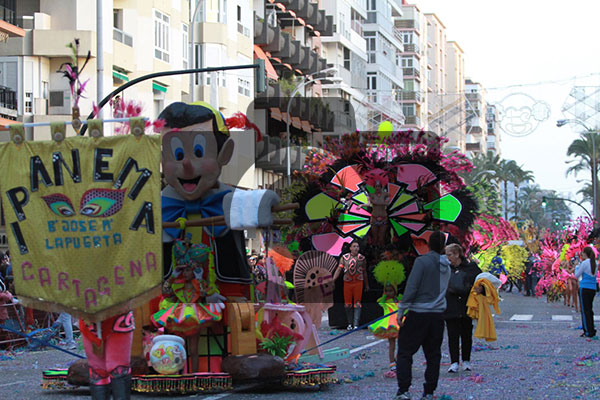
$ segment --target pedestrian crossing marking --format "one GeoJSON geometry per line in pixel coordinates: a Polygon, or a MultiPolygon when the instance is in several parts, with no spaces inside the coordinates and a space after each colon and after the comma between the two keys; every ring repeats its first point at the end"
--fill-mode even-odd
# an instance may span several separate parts
{"type": "Polygon", "coordinates": [[[555,321],[573,321],[573,316],[571,315],[552,315],[552,320],[555,321]]]}
{"type": "Polygon", "coordinates": [[[515,314],[509,319],[512,321],[529,321],[533,319],[533,315],[529,314],[515,314]]]}

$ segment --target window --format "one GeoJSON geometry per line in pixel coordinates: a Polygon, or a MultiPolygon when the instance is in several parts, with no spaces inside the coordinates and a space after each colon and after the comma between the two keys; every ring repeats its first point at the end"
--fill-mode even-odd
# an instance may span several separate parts
{"type": "Polygon", "coordinates": [[[403,114],[408,117],[409,116],[414,116],[416,115],[416,111],[415,104],[413,103],[408,103],[402,105],[403,114]]]}
{"type": "Polygon", "coordinates": [[[367,76],[367,88],[369,92],[369,97],[370,101],[375,102],[377,102],[377,80],[376,73],[368,73],[367,76]]]}
{"type": "Polygon", "coordinates": [[[182,24],[182,43],[183,49],[182,53],[183,63],[183,68],[186,69],[188,68],[189,52],[189,42],[188,25],[184,24],[182,24]]]}
{"type": "Polygon", "coordinates": [[[351,66],[351,57],[349,48],[343,47],[343,62],[344,68],[350,71],[351,69],[350,64],[351,66]]]}
{"type": "Polygon", "coordinates": [[[113,27],[118,29],[123,30],[123,10],[121,9],[113,9],[113,27]]]}
{"type": "Polygon", "coordinates": [[[250,97],[250,81],[247,79],[242,78],[238,78],[238,93],[245,96],[250,97]]]}
{"type": "Polygon", "coordinates": [[[368,60],[369,63],[375,63],[376,61],[376,37],[368,37],[366,41],[367,46],[368,60]]]}
{"type": "Polygon", "coordinates": [[[169,61],[169,32],[170,20],[169,16],[155,9],[154,16],[155,47],[155,58],[162,60],[168,63],[169,61]]]}
{"type": "MultiPolygon", "coordinates": [[[[194,44],[194,48],[195,66],[197,68],[202,68],[203,64],[202,49],[202,44],[194,44]]],[[[199,80],[202,79],[203,74],[202,73],[198,73],[196,74],[195,75],[195,84],[197,85],[199,84],[199,80]]]]}
{"type": "Polygon", "coordinates": [[[33,113],[33,93],[31,92],[26,92],[25,95],[25,113],[33,113]]]}
{"type": "Polygon", "coordinates": [[[250,32],[248,28],[243,25],[242,20],[242,10],[240,6],[237,6],[237,27],[238,33],[242,34],[247,37],[250,37],[250,32]]]}
{"type": "Polygon", "coordinates": [[[412,68],[413,66],[413,58],[411,57],[402,57],[402,67],[405,68],[412,68]]]}

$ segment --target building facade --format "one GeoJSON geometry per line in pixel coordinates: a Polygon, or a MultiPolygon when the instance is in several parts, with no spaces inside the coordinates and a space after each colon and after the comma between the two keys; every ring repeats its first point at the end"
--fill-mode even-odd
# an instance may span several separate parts
{"type": "MultiPolygon", "coordinates": [[[[19,0],[16,4],[16,22],[25,32],[24,37],[11,37],[5,45],[0,47],[0,75],[7,78],[6,85],[16,88],[16,120],[23,122],[46,122],[70,120],[73,101],[68,82],[59,71],[63,63],[70,62],[71,49],[65,46],[79,38],[79,65],[83,64],[89,50],[91,57],[82,74],[82,80],[89,79],[79,106],[84,119],[98,99],[97,77],[97,24],[95,0],[19,0]]],[[[129,80],[154,72],[184,68],[187,63],[187,31],[189,23],[189,3],[185,0],[114,0],[102,2],[103,10],[103,86],[100,91],[103,97],[129,80]]],[[[120,95],[122,100],[135,100],[143,106],[143,115],[153,118],[169,103],[179,100],[188,93],[188,76],[172,76],[143,82],[128,89],[120,95]]],[[[28,128],[28,139],[49,139],[50,132],[48,127],[28,128]]],[[[112,113],[108,105],[103,111],[103,118],[109,118],[112,113]]],[[[76,134],[69,126],[68,134],[76,134]]]]}
{"type": "Polygon", "coordinates": [[[466,145],[467,155],[475,155],[481,153],[485,153],[487,150],[487,105],[484,98],[484,92],[481,84],[468,79],[465,81],[465,101],[466,107],[473,111],[467,116],[466,133],[466,145]]]}

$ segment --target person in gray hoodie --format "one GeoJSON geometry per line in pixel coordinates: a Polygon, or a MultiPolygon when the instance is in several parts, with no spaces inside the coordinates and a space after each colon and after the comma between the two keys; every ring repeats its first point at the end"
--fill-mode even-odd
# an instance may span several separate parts
{"type": "Polygon", "coordinates": [[[400,329],[398,339],[397,370],[398,391],[395,400],[410,399],[409,390],[412,379],[412,366],[413,356],[422,346],[426,361],[425,379],[423,399],[433,399],[433,395],[438,383],[444,327],[444,318],[443,314],[446,308],[446,292],[451,273],[449,261],[443,253],[446,237],[444,233],[437,231],[430,236],[428,243],[430,251],[426,254],[417,258],[409,275],[405,290],[398,311],[398,322],[400,329]]]}

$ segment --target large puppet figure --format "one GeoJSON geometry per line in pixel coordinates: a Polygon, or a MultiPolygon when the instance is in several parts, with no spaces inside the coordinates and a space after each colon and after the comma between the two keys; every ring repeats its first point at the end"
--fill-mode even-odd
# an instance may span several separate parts
{"type": "MultiPolygon", "coordinates": [[[[160,114],[159,118],[165,121],[163,141],[163,170],[167,186],[163,189],[162,202],[163,222],[173,222],[180,218],[192,219],[202,217],[223,216],[223,197],[234,189],[218,181],[222,169],[232,158],[234,143],[229,136],[229,132],[222,115],[207,104],[200,102],[192,104],[178,102],[170,105],[160,114]]],[[[249,298],[249,286],[252,281],[245,253],[243,231],[228,230],[226,226],[215,225],[202,228],[188,228],[187,232],[192,233],[192,242],[205,244],[211,247],[215,254],[215,267],[217,287],[208,293],[207,301],[213,303],[224,300],[223,296],[249,298]]],[[[163,242],[170,243],[181,235],[180,229],[164,229],[163,242]]],[[[169,250],[165,255],[165,259],[169,259],[169,250]]]]}
{"type": "MultiPolygon", "coordinates": [[[[205,299],[211,313],[223,312],[222,322],[212,321],[211,331],[220,334],[230,331],[231,354],[253,354],[257,351],[254,336],[254,317],[253,306],[244,300],[250,299],[250,287],[252,280],[246,255],[243,229],[270,226],[273,222],[271,208],[279,202],[278,196],[270,190],[236,190],[218,181],[222,168],[229,162],[233,154],[234,142],[229,136],[229,128],[254,128],[260,141],[260,131],[241,114],[237,114],[227,120],[215,109],[203,102],[188,104],[178,102],[169,105],[158,117],[166,122],[163,131],[163,172],[167,184],[162,193],[162,212],[163,222],[179,222],[183,229],[182,219],[191,220],[202,218],[220,217],[226,224],[197,227],[185,227],[186,234],[191,233],[191,243],[200,243],[209,247],[214,258],[214,268],[206,268],[203,278],[208,288],[205,299]],[[224,302],[227,298],[233,311],[228,315],[224,310],[224,302]],[[242,314],[245,322],[237,321],[242,314]],[[229,323],[229,330],[224,325],[229,323]]],[[[168,274],[172,242],[182,236],[181,229],[165,229],[163,234],[165,269],[168,274]]],[[[199,366],[200,370],[220,371],[220,361],[213,364],[199,366]]]]}

